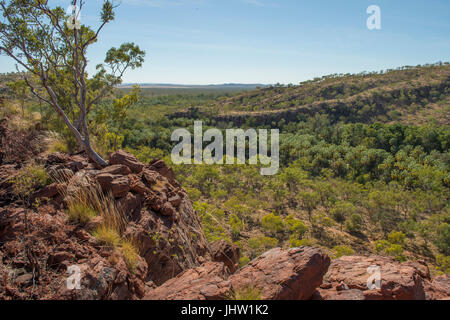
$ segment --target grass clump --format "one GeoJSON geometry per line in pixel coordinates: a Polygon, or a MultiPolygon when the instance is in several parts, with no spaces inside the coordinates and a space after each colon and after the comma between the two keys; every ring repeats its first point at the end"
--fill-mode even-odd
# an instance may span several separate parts
{"type": "Polygon", "coordinates": [[[88,205],[80,202],[72,202],[74,203],[69,203],[67,211],[68,217],[69,215],[69,220],[77,223],[84,224],[85,224],[90,221],[92,217],[98,216],[98,212],[94,209],[88,205]]]}
{"type": "Polygon", "coordinates": [[[139,251],[137,247],[132,241],[128,240],[123,240],[121,246],[121,251],[128,268],[131,272],[135,271],[137,266],[139,255],[139,251]]]}
{"type": "Polygon", "coordinates": [[[232,293],[229,297],[229,300],[251,301],[253,301],[261,300],[261,291],[253,286],[249,286],[244,288],[235,290],[232,293]]]}
{"type": "Polygon", "coordinates": [[[119,246],[121,242],[121,238],[119,232],[118,232],[112,228],[108,227],[104,225],[101,225],[93,231],[92,235],[98,240],[105,245],[112,248],[115,248],[119,246]]]}

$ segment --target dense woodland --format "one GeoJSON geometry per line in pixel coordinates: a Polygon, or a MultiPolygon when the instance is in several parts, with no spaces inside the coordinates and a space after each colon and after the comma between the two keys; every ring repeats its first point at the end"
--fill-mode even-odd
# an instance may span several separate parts
{"type": "MultiPolygon", "coordinates": [[[[272,177],[260,176],[259,166],[241,165],[225,166],[195,165],[173,165],[179,180],[188,192],[201,219],[208,240],[227,239],[243,248],[242,265],[273,246],[294,247],[309,244],[320,246],[333,256],[374,253],[391,256],[399,260],[424,259],[435,266],[435,273],[450,272],[450,153],[450,66],[447,62],[433,65],[402,68],[383,72],[352,75],[333,75],[295,85],[278,85],[245,92],[178,92],[174,89],[164,95],[156,95],[137,88],[116,90],[90,115],[89,124],[96,150],[104,156],[118,148],[126,149],[146,163],[156,157],[170,162],[171,134],[177,128],[192,128],[194,119],[203,119],[205,131],[210,127],[280,128],[280,172],[272,177]],[[301,108],[290,117],[276,117],[279,111],[301,108]]],[[[17,125],[25,126],[38,124],[52,133],[49,142],[49,151],[78,152],[74,139],[49,106],[36,101],[26,90],[12,84],[16,79],[14,73],[1,76],[0,87],[2,97],[1,116],[21,118],[17,125]]]]}

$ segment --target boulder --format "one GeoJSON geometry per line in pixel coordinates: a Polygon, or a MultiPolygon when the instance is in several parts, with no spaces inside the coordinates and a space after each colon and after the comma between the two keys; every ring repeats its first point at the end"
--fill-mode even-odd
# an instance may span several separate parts
{"type": "Polygon", "coordinates": [[[126,166],[134,173],[140,173],[144,167],[144,165],[137,160],[134,156],[122,150],[120,150],[116,152],[111,154],[109,162],[112,165],[122,165],[126,166]]]}
{"type": "Polygon", "coordinates": [[[230,273],[233,273],[239,268],[240,249],[239,247],[233,244],[223,240],[222,240],[211,243],[211,249],[213,261],[220,262],[224,263],[227,268],[229,269],[230,273]]]}
{"type": "Polygon", "coordinates": [[[223,263],[207,262],[206,263],[196,268],[184,271],[174,278],[170,279],[161,286],[154,289],[150,289],[146,294],[144,298],[146,300],[213,300],[226,299],[231,289],[230,284],[226,279],[228,275],[228,270],[223,263]]]}
{"type": "Polygon", "coordinates": [[[112,191],[114,197],[119,198],[125,196],[130,190],[130,181],[128,177],[120,175],[114,175],[110,173],[101,173],[96,176],[98,182],[104,191],[112,191]]]}
{"type": "Polygon", "coordinates": [[[100,173],[108,173],[112,175],[127,175],[131,173],[131,170],[127,166],[120,164],[116,164],[118,165],[111,165],[106,167],[101,170],[100,169],[100,173]]]}
{"type": "Polygon", "coordinates": [[[429,300],[449,300],[450,298],[450,276],[449,274],[445,274],[434,278],[432,281],[425,283],[426,299],[429,300]]]}
{"type": "Polygon", "coordinates": [[[174,185],[178,186],[178,184],[175,179],[175,175],[172,168],[168,167],[163,160],[155,159],[147,166],[150,170],[158,172],[160,175],[168,179],[171,184],[174,185]]]}
{"type": "Polygon", "coordinates": [[[309,247],[302,247],[285,250],[278,248],[273,249],[265,253],[251,262],[229,278],[234,291],[244,290],[251,287],[260,291],[261,300],[306,300],[311,298],[318,286],[322,283],[322,279],[326,272],[330,264],[330,258],[326,255],[322,253],[320,249],[309,247]]]}
{"type": "MultiPolygon", "coordinates": [[[[409,262],[401,263],[387,257],[379,256],[372,256],[368,257],[360,256],[345,256],[333,261],[329,269],[324,278],[324,282],[318,290],[318,296],[325,300],[335,300],[341,297],[347,297],[351,293],[344,292],[348,290],[359,290],[364,297],[364,300],[425,300],[424,282],[430,279],[428,268],[422,264],[417,262],[409,262]],[[367,283],[370,276],[367,269],[371,266],[376,266],[380,267],[381,282],[381,289],[369,289],[367,283]]],[[[353,291],[351,295],[356,296],[353,291]]]]}
{"type": "Polygon", "coordinates": [[[47,198],[49,199],[55,197],[59,194],[62,193],[63,188],[64,187],[57,183],[53,183],[35,192],[31,197],[31,198],[34,203],[34,199],[42,199],[47,198]]]}

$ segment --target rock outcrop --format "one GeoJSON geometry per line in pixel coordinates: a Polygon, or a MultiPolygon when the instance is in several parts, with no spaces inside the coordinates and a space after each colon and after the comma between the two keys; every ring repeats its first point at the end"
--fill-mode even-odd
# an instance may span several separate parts
{"type": "Polygon", "coordinates": [[[206,300],[222,299],[229,297],[238,292],[243,292],[251,288],[264,300],[305,300],[311,298],[316,289],[320,285],[330,263],[329,257],[323,254],[319,249],[306,247],[285,250],[278,248],[269,251],[254,260],[234,274],[228,277],[228,269],[222,262],[208,262],[198,268],[186,271],[175,278],[168,281],[161,286],[148,292],[145,298],[159,300],[183,299],[206,300]]]}
{"type": "Polygon", "coordinates": [[[212,242],[211,246],[212,256],[213,261],[219,262],[223,262],[228,269],[229,269],[230,273],[233,273],[239,268],[240,249],[239,247],[233,244],[223,240],[212,242]]]}
{"type": "Polygon", "coordinates": [[[65,213],[45,204],[36,211],[27,211],[21,208],[8,208],[0,211],[0,242],[2,243],[0,261],[0,299],[84,299],[88,300],[99,299],[141,299],[145,292],[145,278],[147,271],[147,265],[143,258],[137,258],[135,271],[131,272],[127,267],[123,257],[111,248],[104,247],[88,233],[72,224],[67,223],[67,218],[65,213]],[[68,290],[67,281],[69,275],[67,271],[72,266],[80,267],[81,285],[80,290],[68,290]]]}
{"type": "Polygon", "coordinates": [[[174,278],[168,281],[161,286],[148,292],[145,297],[146,300],[222,300],[227,298],[231,289],[230,282],[226,280],[228,274],[228,270],[223,263],[212,262],[208,262],[197,268],[185,271],[174,278]]]}
{"type": "Polygon", "coordinates": [[[17,208],[14,204],[15,196],[8,178],[14,175],[20,166],[0,165],[0,202],[10,205],[0,212],[1,278],[8,283],[20,283],[15,287],[5,286],[0,296],[4,298],[28,298],[32,287],[34,297],[52,299],[142,299],[149,282],[159,285],[176,276],[182,271],[194,268],[211,259],[211,253],[198,218],[186,193],[174,179],[172,170],[159,160],[157,167],[142,164],[132,155],[120,151],[111,155],[110,166],[99,170],[82,155],[69,155],[55,152],[40,161],[56,182],[37,191],[32,195],[33,200],[38,200],[41,204],[37,210],[17,208]],[[132,238],[139,244],[140,254],[135,270],[129,271],[123,257],[100,244],[90,233],[100,221],[93,221],[84,227],[69,223],[65,209],[67,195],[72,195],[79,187],[91,187],[97,183],[106,192],[111,192],[117,206],[122,210],[127,221],[122,238],[132,238]],[[78,265],[82,274],[82,290],[71,291],[66,289],[66,269],[72,265],[78,265]],[[29,237],[33,247],[29,248],[23,236],[29,237]],[[42,274],[36,275],[38,269],[42,274]],[[167,177],[160,173],[168,173],[167,177]],[[28,221],[26,228],[24,221],[28,221]]]}
{"type": "Polygon", "coordinates": [[[259,291],[263,300],[305,300],[310,298],[313,294],[316,288],[322,283],[322,279],[326,272],[330,264],[330,258],[326,255],[322,253],[320,249],[308,247],[303,247],[284,250],[278,248],[270,250],[254,260],[229,278],[234,290],[241,290],[250,287],[252,287],[259,291]]]}
{"type": "Polygon", "coordinates": [[[445,274],[434,278],[432,281],[425,283],[426,299],[429,300],[450,300],[450,276],[449,274],[445,274]]]}
{"type": "Polygon", "coordinates": [[[328,271],[324,277],[323,283],[317,291],[315,295],[315,299],[331,300],[359,299],[357,300],[425,300],[425,291],[424,286],[430,279],[429,271],[426,265],[416,262],[410,262],[400,263],[390,258],[379,256],[372,256],[368,257],[360,256],[345,256],[333,261],[328,271]],[[369,289],[367,283],[369,276],[368,269],[371,265],[380,267],[381,285],[381,289],[369,289]]]}

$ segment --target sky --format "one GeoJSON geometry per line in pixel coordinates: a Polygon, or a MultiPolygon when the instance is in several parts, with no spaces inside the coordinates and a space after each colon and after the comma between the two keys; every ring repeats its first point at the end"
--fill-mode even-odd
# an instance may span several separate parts
{"type": "MultiPolygon", "coordinates": [[[[116,10],[116,20],[105,27],[98,43],[90,47],[88,55],[92,72],[96,64],[101,63],[107,50],[124,42],[134,42],[146,51],[146,60],[142,68],[128,72],[124,78],[124,82],[194,84],[245,83],[295,83],[332,73],[356,73],[364,71],[376,71],[408,65],[416,65],[450,60],[450,0],[340,0],[120,0],[120,5],[116,10]],[[366,11],[371,4],[380,7],[381,30],[368,30],[366,23],[370,15],[366,11]]],[[[89,0],[81,14],[81,22],[92,27],[98,26],[102,0],[89,0]]],[[[15,70],[13,61],[3,55],[0,59],[0,72],[7,72],[15,70]]],[[[50,3],[68,7],[71,0],[50,0],[50,3]]]]}

